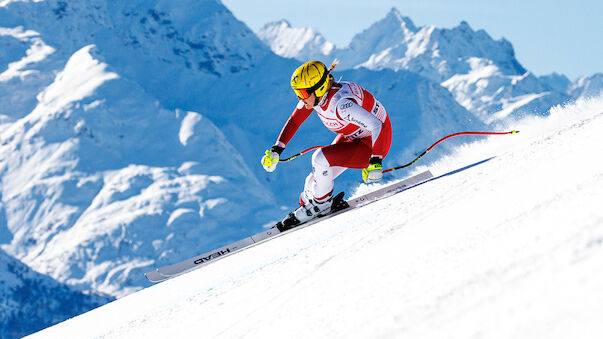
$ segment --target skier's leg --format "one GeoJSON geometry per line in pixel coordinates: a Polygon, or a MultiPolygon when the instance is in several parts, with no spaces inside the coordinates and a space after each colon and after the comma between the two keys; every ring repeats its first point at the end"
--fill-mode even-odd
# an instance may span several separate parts
{"type": "Polygon", "coordinates": [[[308,203],[313,196],[313,192],[312,194],[314,179],[314,174],[311,172],[306,178],[305,180],[304,189],[300,194],[300,206],[302,206],[308,203]]]}
{"type": "MultiPolygon", "coordinates": [[[[315,184],[314,177],[314,173],[310,173],[305,179],[304,190],[300,194],[300,206],[307,204],[314,195],[313,193],[315,184]]],[[[331,168],[333,179],[337,178],[341,174],[348,168],[336,166],[332,166],[331,168]]]]}
{"type": "Polygon", "coordinates": [[[306,177],[304,190],[300,196],[300,207],[291,213],[281,222],[285,228],[302,223],[317,217],[330,213],[332,202],[333,179],[332,175],[333,171],[331,167],[320,150],[314,153],[312,158],[313,172],[306,177]]]}
{"type": "Polygon", "coordinates": [[[334,185],[334,179],[342,173],[348,168],[365,168],[368,164],[368,160],[370,157],[371,147],[369,146],[370,140],[363,139],[347,142],[341,142],[325,147],[314,152],[312,158],[312,163],[313,171],[306,179],[304,192],[306,196],[299,199],[303,202],[307,202],[310,199],[316,199],[321,200],[326,198],[332,193],[334,185]]]}
{"type": "Polygon", "coordinates": [[[365,162],[368,164],[368,159],[371,151],[370,140],[361,139],[350,142],[337,143],[315,151],[312,157],[312,162],[313,172],[306,177],[304,191],[300,196],[300,207],[286,217],[282,222],[284,228],[289,228],[293,226],[307,221],[319,216],[327,214],[331,211],[331,207],[333,203],[333,195],[334,179],[344,171],[347,167],[362,168],[366,167],[365,162]]]}
{"type": "Polygon", "coordinates": [[[334,179],[338,177],[341,174],[347,169],[346,167],[334,166],[332,166],[333,175],[334,179]]]}
{"type": "Polygon", "coordinates": [[[330,145],[323,148],[321,150],[330,166],[334,167],[338,167],[362,169],[368,167],[372,149],[370,138],[364,138],[330,145]]]}
{"type": "Polygon", "coordinates": [[[388,116],[384,124],[383,124],[381,132],[374,145],[372,151],[372,155],[380,157],[383,160],[388,153],[391,145],[392,137],[392,131],[391,122],[388,116]]]}
{"type": "MultiPolygon", "coordinates": [[[[315,153],[319,152],[317,150],[313,155],[313,171],[307,176],[305,181],[304,188],[300,195],[300,206],[304,205],[312,199],[314,195],[314,188],[315,184],[314,173],[316,159],[320,158],[319,164],[319,168],[322,162],[323,167],[325,167],[324,160],[320,156],[315,153]]],[[[347,169],[346,167],[336,166],[332,166],[328,165],[331,167],[333,181],[337,177],[347,169]]],[[[339,133],[332,142],[331,146],[332,145],[343,143],[348,141],[339,133]]]]}
{"type": "Polygon", "coordinates": [[[314,177],[312,189],[313,198],[319,200],[323,200],[329,197],[333,191],[334,181],[333,169],[320,148],[319,150],[315,151],[312,157],[313,177],[314,177]]]}

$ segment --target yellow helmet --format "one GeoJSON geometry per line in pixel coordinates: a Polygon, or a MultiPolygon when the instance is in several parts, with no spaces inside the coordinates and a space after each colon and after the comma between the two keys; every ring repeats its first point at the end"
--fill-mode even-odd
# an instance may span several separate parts
{"type": "Polygon", "coordinates": [[[291,86],[296,94],[301,99],[307,99],[313,92],[317,98],[321,97],[326,93],[329,88],[329,80],[332,76],[330,72],[322,62],[318,61],[310,61],[305,63],[294,71],[291,78],[291,86]]]}

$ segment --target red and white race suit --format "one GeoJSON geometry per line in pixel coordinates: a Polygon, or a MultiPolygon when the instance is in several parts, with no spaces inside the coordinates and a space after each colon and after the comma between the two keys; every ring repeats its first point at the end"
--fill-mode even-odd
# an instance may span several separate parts
{"type": "Polygon", "coordinates": [[[369,158],[374,157],[384,158],[387,154],[391,145],[392,131],[390,119],[383,105],[370,93],[357,84],[350,82],[341,82],[335,84],[313,109],[307,109],[301,100],[283,128],[275,145],[283,147],[290,141],[300,126],[310,115],[314,109],[323,123],[327,128],[338,135],[331,145],[315,151],[312,158],[313,172],[307,177],[304,191],[301,196],[300,203],[307,203],[309,199],[314,198],[319,200],[329,196],[333,189],[333,180],[347,168],[363,169],[369,166],[369,158]]]}

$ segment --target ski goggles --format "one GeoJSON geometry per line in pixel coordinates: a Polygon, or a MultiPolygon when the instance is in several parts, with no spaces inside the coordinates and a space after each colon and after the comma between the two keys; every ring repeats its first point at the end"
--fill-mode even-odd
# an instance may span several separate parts
{"type": "Polygon", "coordinates": [[[312,92],[311,93],[309,89],[293,89],[296,94],[300,100],[306,99],[311,96],[312,92]]]}
{"type": "Polygon", "coordinates": [[[318,82],[311,87],[309,88],[305,88],[299,89],[293,88],[294,91],[300,100],[306,99],[309,97],[327,81],[329,73],[331,73],[329,71],[325,71],[318,82]]]}

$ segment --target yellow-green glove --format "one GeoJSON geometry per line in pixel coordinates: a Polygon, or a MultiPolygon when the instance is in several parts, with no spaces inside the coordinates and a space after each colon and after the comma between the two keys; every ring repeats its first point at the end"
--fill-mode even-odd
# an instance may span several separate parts
{"type": "Polygon", "coordinates": [[[373,183],[382,180],[383,174],[382,160],[377,157],[371,157],[368,167],[362,170],[362,176],[365,183],[373,183]]]}
{"type": "Polygon", "coordinates": [[[281,152],[285,149],[283,147],[275,146],[273,146],[270,150],[266,150],[264,155],[261,160],[261,163],[264,169],[268,172],[273,172],[275,169],[279,161],[279,157],[281,152]]]}

